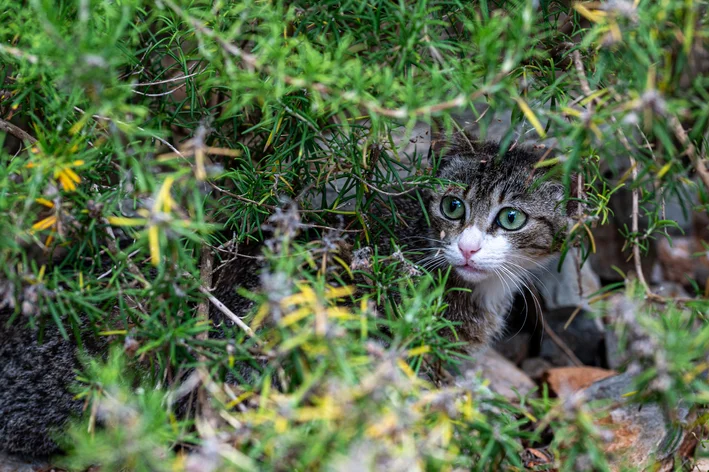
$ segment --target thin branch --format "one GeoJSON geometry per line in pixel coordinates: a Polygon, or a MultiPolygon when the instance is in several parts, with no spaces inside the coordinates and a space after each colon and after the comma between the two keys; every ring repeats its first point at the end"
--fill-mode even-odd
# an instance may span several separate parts
{"type": "Polygon", "coordinates": [[[36,64],[38,62],[38,58],[36,55],[25,52],[15,47],[10,46],[6,46],[0,43],[0,53],[5,53],[19,59],[24,59],[32,64],[36,64]]]}
{"type": "Polygon", "coordinates": [[[217,309],[231,320],[245,332],[250,336],[254,337],[255,335],[252,329],[247,325],[235,314],[219,300],[211,294],[207,288],[200,286],[199,291],[206,295],[209,300],[217,309]]]}
{"type": "Polygon", "coordinates": [[[581,88],[586,97],[591,96],[593,92],[592,91],[589,84],[585,73],[585,69],[583,65],[579,51],[575,50],[572,54],[575,67],[578,75],[581,88]]]}
{"type": "MultiPolygon", "coordinates": [[[[205,243],[201,247],[200,266],[200,280],[201,286],[208,287],[212,287],[213,271],[213,257],[209,245],[205,243]]],[[[197,305],[197,316],[200,321],[209,322],[209,307],[208,301],[204,300],[197,305]]],[[[209,332],[205,331],[197,335],[197,338],[201,340],[206,340],[209,332]]]]}
{"type": "MultiPolygon", "coordinates": [[[[223,314],[231,320],[251,337],[255,337],[253,330],[241,320],[238,316],[219,300],[211,294],[211,290],[200,283],[199,288],[200,292],[207,296],[208,300],[223,314]]],[[[190,278],[195,279],[193,275],[186,271],[182,271],[183,276],[190,278]]],[[[209,246],[205,244],[203,247],[203,252],[205,249],[209,252],[209,246]]],[[[173,267],[177,269],[177,265],[173,267]]]]}
{"type": "Polygon", "coordinates": [[[200,70],[191,74],[174,77],[170,79],[160,80],[162,81],[148,82],[130,84],[131,87],[144,86],[151,86],[163,84],[190,78],[200,74],[204,72],[204,70],[200,70]]]}
{"type": "Polygon", "coordinates": [[[23,141],[28,142],[31,144],[35,144],[38,140],[20,128],[15,125],[4,120],[0,119],[0,130],[4,131],[23,141]]]}
{"type": "Polygon", "coordinates": [[[132,92],[139,95],[150,97],[157,97],[166,96],[171,94],[182,88],[187,84],[185,83],[184,83],[172,89],[165,92],[153,93],[149,93],[141,92],[137,90],[133,90],[132,92]]]}
{"type": "Polygon", "coordinates": [[[568,346],[553,330],[547,323],[543,322],[544,331],[548,334],[550,338],[562,351],[571,361],[574,365],[579,366],[585,365],[581,361],[568,346]]]}
{"type": "MultiPolygon", "coordinates": [[[[631,167],[631,172],[633,184],[632,195],[631,220],[631,232],[637,236],[639,229],[638,219],[639,217],[639,190],[636,184],[638,173],[637,164],[632,154],[629,154],[629,158],[631,167]]],[[[647,294],[651,294],[652,292],[644,276],[641,263],[640,245],[637,241],[633,241],[632,246],[632,251],[636,274],[640,283],[642,284],[647,294]]]]}
{"type": "MultiPolygon", "coordinates": [[[[129,126],[135,126],[135,128],[143,132],[146,132],[146,130],[140,126],[132,125],[128,123],[108,117],[96,114],[91,116],[96,120],[112,121],[113,122],[129,126]]],[[[151,137],[157,140],[165,145],[172,151],[178,155],[183,157],[183,154],[166,140],[154,134],[150,134],[151,137]]],[[[75,106],[73,109],[83,114],[87,113],[80,108],[75,106]]]]}
{"type": "Polygon", "coordinates": [[[399,192],[388,192],[378,188],[368,182],[357,175],[353,173],[349,175],[354,178],[372,190],[383,195],[395,197],[405,195],[414,191],[417,190],[420,185],[424,185],[423,183],[419,183],[411,182],[406,184],[412,185],[412,188],[399,192]]]}
{"type": "Polygon", "coordinates": [[[697,155],[695,147],[689,138],[681,123],[677,117],[673,115],[669,115],[668,120],[677,138],[686,149],[685,151],[690,159],[705,187],[709,190],[709,172],[705,165],[705,159],[702,157],[697,155]]]}

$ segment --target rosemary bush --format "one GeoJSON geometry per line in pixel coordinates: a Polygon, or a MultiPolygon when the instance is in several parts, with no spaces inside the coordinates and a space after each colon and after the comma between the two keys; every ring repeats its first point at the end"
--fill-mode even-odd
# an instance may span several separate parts
{"type": "MultiPolygon", "coordinates": [[[[488,391],[484,380],[440,389],[415,375],[423,366],[460,361],[451,343],[438,333],[449,323],[441,318],[443,289],[439,275],[424,275],[414,284],[405,258],[372,256],[366,269],[343,267],[331,251],[345,233],[362,247],[396,234],[376,232],[368,207],[390,203],[390,195],[435,183],[421,155],[401,155],[394,134],[408,135],[420,121],[452,131],[455,113],[474,109],[483,135],[499,110],[512,110],[512,127],[501,144],[512,145],[518,125],[543,138],[556,138],[557,155],[539,164],[553,166],[569,185],[578,178],[584,191],[568,197],[584,201],[566,247],[579,246],[584,259],[596,249],[591,230],[612,217],[608,198],[621,188],[632,190],[638,208],[621,231],[639,260],[653,239],[667,237],[663,199],[678,198],[688,211],[707,211],[709,177],[704,167],[709,100],[702,45],[708,38],[705,0],[620,0],[607,2],[408,0],[335,1],[31,0],[0,0],[0,137],[4,144],[0,153],[0,303],[15,309],[13,322],[41,326],[56,324],[67,339],[98,334],[117,346],[106,359],[88,360],[77,377],[76,394],[87,399],[87,414],[69,430],[67,467],[81,469],[100,462],[109,470],[302,470],[355,467],[356,460],[386,470],[520,469],[522,445],[538,444],[551,432],[560,470],[577,470],[578,461],[608,471],[602,435],[585,408],[569,408],[546,396],[514,406],[488,391]],[[254,324],[268,317],[277,321],[254,337],[238,327],[219,337],[206,318],[205,260],[217,266],[235,250],[265,240],[264,224],[276,227],[266,248],[268,295],[255,295],[254,324]],[[269,360],[249,383],[224,383],[224,371],[239,378],[238,364],[260,365],[257,360],[269,360]],[[197,384],[197,415],[175,414],[188,382],[197,384]],[[324,275],[337,265],[342,278],[336,288],[324,275]],[[349,288],[354,270],[364,279],[356,296],[349,288]],[[106,419],[104,428],[94,427],[98,412],[106,419]],[[303,228],[318,238],[302,238],[303,228]]],[[[681,401],[690,406],[706,403],[709,386],[702,376],[709,338],[704,299],[676,301],[655,296],[640,270],[627,292],[637,303],[635,317],[617,330],[652,339],[655,355],[634,357],[642,399],[658,399],[671,411],[681,401]]]]}

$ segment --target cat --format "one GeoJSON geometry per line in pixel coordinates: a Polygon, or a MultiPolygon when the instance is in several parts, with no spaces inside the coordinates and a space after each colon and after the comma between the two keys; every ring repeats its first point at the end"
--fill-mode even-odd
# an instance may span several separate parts
{"type": "MultiPolygon", "coordinates": [[[[429,226],[417,198],[396,198],[397,212],[405,223],[394,229],[404,248],[423,269],[452,269],[447,283],[450,288],[466,288],[470,291],[448,291],[445,317],[458,323],[456,330],[458,338],[468,342],[471,349],[481,349],[503,332],[505,318],[515,295],[521,288],[529,271],[544,263],[555,253],[569,223],[570,206],[564,206],[564,186],[556,180],[544,179],[548,171],[544,168],[534,169],[541,156],[526,149],[509,150],[501,157],[497,143],[473,143],[466,135],[456,135],[446,141],[446,148],[439,156],[438,176],[453,184],[419,192],[430,219],[429,226]]],[[[0,308],[0,451],[43,457],[60,451],[53,439],[53,432],[61,429],[70,416],[81,412],[83,403],[73,397],[68,388],[79,365],[77,357],[79,351],[72,338],[64,340],[51,321],[47,323],[43,344],[37,340],[37,333],[24,326],[21,315],[13,324],[7,324],[13,310],[0,308]]],[[[216,286],[212,294],[239,316],[245,315],[254,304],[236,293],[237,286],[252,290],[260,289],[258,246],[249,246],[242,257],[237,257],[215,274],[216,286]]],[[[214,324],[230,323],[213,305],[209,314],[214,324]]],[[[90,354],[101,354],[106,350],[97,343],[87,342],[90,354]]]]}
{"type": "MultiPolygon", "coordinates": [[[[454,184],[422,192],[430,224],[415,203],[398,203],[397,211],[406,214],[413,223],[398,232],[403,243],[409,242],[409,251],[423,253],[417,262],[425,268],[451,269],[447,282],[448,288],[466,288],[470,291],[449,290],[446,299],[448,306],[444,317],[458,323],[456,333],[473,351],[486,347],[504,332],[504,321],[511,308],[515,295],[534,279],[533,270],[544,269],[553,261],[566,237],[578,202],[566,199],[565,187],[558,179],[551,179],[548,168],[535,166],[545,157],[532,148],[519,147],[501,154],[499,143],[475,143],[466,134],[458,133],[445,142],[437,176],[454,184]]],[[[571,196],[578,193],[572,188],[571,196]]]]}

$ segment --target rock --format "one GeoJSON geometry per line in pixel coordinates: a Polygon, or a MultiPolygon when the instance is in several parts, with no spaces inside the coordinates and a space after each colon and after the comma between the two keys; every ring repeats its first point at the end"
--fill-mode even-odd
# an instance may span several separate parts
{"type": "Polygon", "coordinates": [[[605,341],[606,363],[609,369],[614,370],[620,370],[627,362],[627,360],[623,354],[619,349],[619,342],[617,334],[611,330],[607,330],[604,334],[605,341]]]}
{"type": "Polygon", "coordinates": [[[606,360],[608,368],[614,370],[618,370],[627,365],[630,360],[627,351],[627,347],[623,350],[619,349],[618,328],[623,326],[630,320],[634,320],[636,312],[639,308],[638,304],[629,299],[624,293],[616,293],[607,298],[602,305],[602,314],[609,324],[616,329],[610,329],[605,332],[605,340],[606,360]]]}
{"type": "Polygon", "coordinates": [[[597,381],[616,374],[616,372],[599,368],[583,366],[579,367],[565,367],[548,369],[542,376],[542,381],[548,384],[551,391],[558,396],[562,397],[587,387],[597,381]]]}
{"type": "Polygon", "coordinates": [[[658,257],[663,273],[663,278],[668,281],[684,284],[688,283],[688,277],[692,277],[694,273],[692,255],[692,238],[677,236],[672,238],[672,244],[665,238],[661,238],[657,241],[658,257]]]}
{"type": "Polygon", "coordinates": [[[674,282],[663,281],[659,283],[651,286],[652,291],[657,295],[669,298],[689,298],[690,294],[684,288],[681,284],[674,282]]]}
{"type": "Polygon", "coordinates": [[[704,287],[709,276],[709,251],[703,246],[706,242],[697,235],[692,237],[683,236],[673,237],[671,243],[663,237],[657,241],[658,257],[662,270],[664,280],[681,284],[686,287],[691,287],[690,280],[696,280],[700,287],[704,287]]]}
{"type": "Polygon", "coordinates": [[[540,357],[532,357],[534,358],[525,359],[521,365],[521,369],[532,379],[536,381],[540,381],[545,372],[553,368],[552,364],[546,360],[540,357]]]}
{"type": "Polygon", "coordinates": [[[494,343],[493,349],[515,365],[519,365],[528,357],[530,344],[532,337],[531,333],[525,332],[517,332],[509,337],[501,340],[494,343]]]}
{"type": "Polygon", "coordinates": [[[660,214],[660,218],[673,221],[677,224],[678,228],[668,227],[667,231],[672,237],[679,236],[688,235],[692,233],[693,220],[695,219],[691,207],[699,203],[696,193],[688,186],[684,186],[685,193],[690,195],[689,199],[682,204],[674,193],[670,194],[665,200],[664,215],[660,214]]]}
{"type": "Polygon", "coordinates": [[[601,379],[582,391],[586,402],[601,400],[607,405],[609,400],[614,406],[607,416],[599,424],[613,434],[613,439],[607,443],[604,451],[612,457],[612,470],[625,470],[624,467],[630,467],[634,470],[657,464],[662,465],[671,460],[676,453],[688,449],[694,436],[689,429],[681,426],[691,423],[692,419],[687,408],[680,408],[677,412],[678,425],[668,424],[660,406],[654,403],[648,403],[641,405],[632,402],[629,393],[633,391],[632,376],[625,373],[601,379]]]}
{"type": "MultiPolygon", "coordinates": [[[[616,266],[623,274],[635,273],[634,262],[630,256],[630,249],[623,250],[625,240],[619,230],[625,222],[630,227],[630,221],[623,220],[618,224],[611,222],[606,225],[600,225],[592,230],[598,252],[590,256],[589,261],[594,271],[604,283],[622,281],[624,277],[612,267],[616,266]]],[[[642,256],[643,273],[649,276],[652,272],[657,257],[655,245],[651,243],[649,253],[642,256]]],[[[639,228],[642,232],[645,227],[639,228]]]]}
{"type": "Polygon", "coordinates": [[[493,391],[512,401],[518,400],[520,396],[528,396],[532,390],[536,388],[536,384],[521,370],[500,354],[492,349],[488,349],[484,352],[477,355],[476,359],[469,364],[461,366],[460,370],[467,377],[480,373],[484,379],[489,381],[489,388],[493,391]]]}
{"type": "Polygon", "coordinates": [[[589,263],[577,268],[578,259],[576,249],[571,249],[564,260],[561,269],[557,271],[558,257],[548,263],[544,269],[538,269],[534,271],[535,275],[534,284],[542,298],[546,311],[572,307],[572,308],[581,307],[589,311],[588,297],[601,288],[600,278],[596,274],[589,263]],[[581,280],[581,293],[579,293],[579,276],[581,280]]]}
{"type": "MultiPolygon", "coordinates": [[[[592,318],[590,312],[582,310],[576,314],[570,324],[566,327],[573,314],[578,309],[570,307],[544,312],[544,321],[584,365],[603,367],[605,361],[604,330],[599,324],[599,320],[592,318]]],[[[539,356],[550,362],[552,365],[561,367],[574,365],[573,363],[551,337],[543,333],[539,356]]]]}
{"type": "Polygon", "coordinates": [[[46,462],[35,459],[25,460],[21,457],[8,455],[0,451],[0,472],[34,472],[47,471],[52,470],[46,462]]]}

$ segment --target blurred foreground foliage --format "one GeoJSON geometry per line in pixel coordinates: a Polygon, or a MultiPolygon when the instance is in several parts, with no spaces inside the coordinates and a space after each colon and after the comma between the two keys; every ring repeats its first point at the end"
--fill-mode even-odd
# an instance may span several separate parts
{"type": "MultiPolygon", "coordinates": [[[[78,379],[77,394],[87,399],[87,417],[71,429],[67,465],[76,469],[100,462],[109,470],[267,470],[356,469],[359,463],[386,470],[521,469],[520,450],[551,436],[560,470],[580,470],[580,463],[608,471],[601,433],[585,405],[565,405],[545,396],[514,406],[491,393],[481,378],[441,389],[415,374],[425,366],[458,363],[462,358],[439,332],[444,327],[441,280],[427,274],[415,283],[400,269],[405,259],[373,259],[367,288],[354,301],[349,290],[332,286],[321,269],[338,262],[329,253],[344,228],[362,247],[374,243],[367,208],[388,202],[384,188],[396,192],[433,182],[421,155],[404,155],[395,138],[422,121],[453,129],[453,113],[474,109],[483,135],[498,110],[512,110],[512,124],[528,133],[558,139],[556,158],[568,184],[573,175],[583,180],[585,204],[569,241],[587,256],[595,247],[590,228],[608,222],[610,195],[622,188],[634,190],[647,231],[628,221],[623,236],[642,253],[653,238],[667,237],[663,199],[676,196],[688,210],[706,211],[708,178],[704,169],[709,102],[704,49],[709,32],[705,2],[694,0],[626,0],[573,4],[551,1],[272,1],[0,0],[0,116],[4,137],[0,171],[0,303],[16,309],[15,323],[56,324],[65,336],[80,339],[84,316],[95,332],[122,345],[103,360],[88,360],[78,379]],[[287,231],[277,233],[265,254],[273,290],[255,298],[255,316],[277,321],[254,338],[235,326],[227,338],[216,336],[204,316],[200,261],[228,259],[235,247],[264,239],[263,226],[287,198],[298,203],[303,224],[322,232],[320,241],[304,243],[287,231]],[[223,372],[268,359],[254,383],[224,383],[223,372]],[[187,420],[172,408],[186,397],[202,406],[187,420]],[[383,314],[374,311],[374,301],[391,300],[383,314]]],[[[638,397],[658,399],[669,408],[706,404],[709,390],[704,376],[709,335],[703,301],[658,300],[642,280],[629,286],[635,316],[618,324],[618,331],[646,340],[630,363],[641,372],[638,397]]],[[[502,144],[520,139],[511,127],[502,144]]]]}

